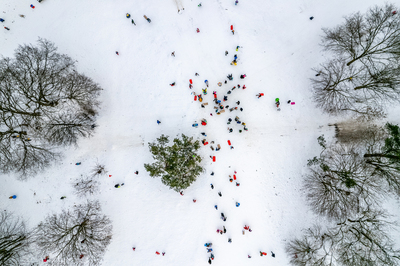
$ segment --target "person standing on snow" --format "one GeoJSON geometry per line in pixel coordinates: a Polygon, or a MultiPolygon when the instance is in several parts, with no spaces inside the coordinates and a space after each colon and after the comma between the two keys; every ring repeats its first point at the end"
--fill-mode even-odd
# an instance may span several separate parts
{"type": "Polygon", "coordinates": [[[135,25],[136,27],[136,25],[133,19],[131,19],[131,23],[135,25]]]}
{"type": "Polygon", "coordinates": [[[279,98],[277,98],[275,99],[275,103],[277,107],[278,109],[280,104],[279,98]]]}
{"type": "Polygon", "coordinates": [[[151,22],[150,18],[149,18],[145,15],[143,16],[150,24],[151,22]]]}

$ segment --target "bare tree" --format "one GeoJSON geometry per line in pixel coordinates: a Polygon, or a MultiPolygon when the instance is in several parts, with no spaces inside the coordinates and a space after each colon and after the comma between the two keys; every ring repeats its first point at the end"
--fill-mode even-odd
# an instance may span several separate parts
{"type": "Polygon", "coordinates": [[[380,202],[380,201],[385,194],[382,188],[380,177],[373,175],[369,168],[364,162],[363,157],[358,154],[355,147],[351,145],[336,144],[338,145],[332,145],[322,152],[319,158],[315,158],[309,161],[310,173],[304,178],[304,186],[309,204],[316,213],[331,218],[338,219],[342,219],[358,213],[371,206],[380,202]]]}
{"type": "Polygon", "coordinates": [[[395,248],[394,243],[389,234],[389,231],[393,229],[393,223],[388,221],[388,217],[383,210],[366,210],[353,219],[349,218],[338,224],[336,228],[330,230],[328,234],[334,238],[337,243],[337,259],[340,264],[349,266],[358,265],[372,265],[376,266],[383,265],[400,265],[400,250],[395,248]]]}
{"type": "Polygon", "coordinates": [[[5,58],[0,61],[0,168],[2,172],[16,171],[25,177],[32,174],[45,167],[52,161],[58,158],[59,154],[53,150],[58,146],[76,144],[79,137],[87,137],[91,135],[93,130],[98,106],[97,98],[101,88],[89,78],[75,71],[74,61],[68,56],[57,53],[57,49],[53,43],[43,39],[39,39],[37,47],[30,45],[19,46],[15,53],[15,59],[5,58]]]}
{"type": "Polygon", "coordinates": [[[345,58],[338,58],[321,65],[319,72],[319,75],[311,80],[313,85],[314,97],[317,106],[327,113],[337,115],[341,113],[352,113],[359,117],[370,118],[384,116],[384,106],[389,103],[392,103],[399,100],[400,90],[400,66],[392,64],[377,66],[356,65],[346,66],[345,58]]]}
{"type": "Polygon", "coordinates": [[[18,266],[24,264],[22,263],[27,263],[28,259],[32,253],[31,247],[32,241],[32,232],[28,231],[23,221],[9,212],[3,211],[0,215],[0,265],[18,266]]]}
{"type": "Polygon", "coordinates": [[[387,220],[386,214],[382,211],[370,210],[366,210],[353,218],[346,219],[325,230],[321,230],[319,226],[315,226],[305,231],[302,237],[290,240],[286,245],[286,252],[291,259],[290,262],[293,265],[331,265],[354,266],[363,266],[367,265],[374,266],[392,266],[399,265],[400,261],[400,251],[395,248],[393,241],[390,237],[389,232],[392,227],[393,223],[387,220]]]}
{"type": "Polygon", "coordinates": [[[367,143],[366,151],[363,156],[365,161],[366,165],[372,169],[374,175],[379,175],[386,183],[388,188],[393,190],[400,196],[400,129],[398,125],[387,123],[384,128],[386,134],[384,139],[380,138],[376,141],[367,143]]]}
{"type": "Polygon", "coordinates": [[[290,259],[291,265],[302,266],[326,266],[330,265],[332,266],[336,265],[332,260],[333,246],[332,239],[325,236],[325,234],[321,232],[321,226],[315,225],[314,226],[303,231],[303,235],[299,238],[290,239],[285,246],[285,250],[290,259]]]}
{"type": "Polygon", "coordinates": [[[99,265],[106,249],[110,242],[112,235],[112,230],[111,221],[106,216],[101,214],[101,209],[98,200],[81,205],[75,206],[72,211],[63,210],[60,214],[54,214],[47,217],[45,221],[40,224],[37,228],[38,235],[36,241],[37,244],[43,254],[46,255],[50,254],[50,265],[99,265]]]}
{"type": "Polygon", "coordinates": [[[90,174],[90,176],[95,177],[102,175],[106,175],[107,173],[106,168],[105,170],[105,165],[101,164],[97,162],[93,168],[90,174]]]}
{"type": "Polygon", "coordinates": [[[79,196],[80,197],[84,197],[88,195],[89,194],[91,195],[98,191],[99,185],[99,183],[96,179],[95,181],[93,176],[85,176],[81,175],[81,177],[77,179],[73,182],[73,185],[75,189],[75,194],[79,196]]]}
{"type": "Polygon", "coordinates": [[[345,23],[333,29],[323,29],[324,33],[322,44],[326,50],[335,52],[336,58],[321,65],[319,69],[315,69],[318,73],[315,78],[311,79],[313,85],[314,97],[318,107],[330,114],[337,115],[341,113],[351,113],[357,117],[371,119],[384,116],[386,104],[400,101],[400,17],[392,12],[398,9],[390,3],[382,7],[376,6],[368,10],[367,14],[356,13],[345,18],[345,23]]]}
{"type": "Polygon", "coordinates": [[[314,99],[318,107],[328,113],[336,115],[344,110],[357,109],[356,105],[360,101],[352,91],[351,88],[351,84],[353,77],[359,75],[360,71],[353,66],[347,67],[343,58],[338,58],[321,65],[320,71],[318,69],[319,75],[315,78],[311,79],[314,93],[314,99]]]}
{"type": "Polygon", "coordinates": [[[326,50],[332,50],[340,56],[345,56],[348,58],[347,67],[358,60],[365,64],[372,61],[376,64],[387,64],[387,62],[398,61],[400,57],[400,17],[391,12],[399,10],[395,5],[386,3],[384,7],[375,6],[369,9],[365,15],[358,13],[353,14],[345,18],[345,23],[333,29],[323,28],[325,34],[322,39],[322,43],[326,50]]]}

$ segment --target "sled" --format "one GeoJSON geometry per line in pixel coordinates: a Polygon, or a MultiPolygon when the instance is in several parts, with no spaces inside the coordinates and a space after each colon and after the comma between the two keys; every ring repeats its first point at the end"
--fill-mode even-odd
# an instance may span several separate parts
{"type": "Polygon", "coordinates": [[[295,102],[291,102],[291,105],[295,105],[295,102]]]}
{"type": "Polygon", "coordinates": [[[229,146],[230,144],[231,146],[231,141],[230,140],[227,141],[229,146]]]}
{"type": "Polygon", "coordinates": [[[224,109],[219,112],[220,113],[224,113],[225,111],[225,109],[224,109]]]}
{"type": "Polygon", "coordinates": [[[236,180],[236,175],[233,175],[234,180],[236,180]]]}
{"type": "Polygon", "coordinates": [[[206,142],[203,144],[204,146],[208,145],[208,142],[206,142]]]}
{"type": "Polygon", "coordinates": [[[194,96],[194,101],[197,101],[197,95],[194,96]]]}
{"type": "Polygon", "coordinates": [[[194,84],[192,82],[192,79],[189,79],[190,84],[194,84]]]}
{"type": "Polygon", "coordinates": [[[233,25],[232,26],[231,24],[230,29],[233,30],[233,25]]]}
{"type": "Polygon", "coordinates": [[[213,162],[215,162],[216,161],[216,157],[214,155],[212,158],[213,162]]]}
{"type": "Polygon", "coordinates": [[[217,99],[217,94],[214,94],[214,99],[217,99]]]}
{"type": "Polygon", "coordinates": [[[220,144],[217,145],[218,149],[222,149],[221,148],[220,144]]]}
{"type": "Polygon", "coordinates": [[[208,104],[208,102],[202,104],[205,106],[209,105],[208,104]]]}

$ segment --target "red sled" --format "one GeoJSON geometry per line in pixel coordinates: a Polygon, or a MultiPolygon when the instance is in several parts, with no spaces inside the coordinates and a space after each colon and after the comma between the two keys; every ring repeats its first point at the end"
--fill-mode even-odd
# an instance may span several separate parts
{"type": "Polygon", "coordinates": [[[192,79],[189,79],[190,84],[192,84],[192,79]]]}
{"type": "Polygon", "coordinates": [[[264,93],[260,93],[260,96],[264,96],[264,93]]]}
{"type": "Polygon", "coordinates": [[[233,175],[234,179],[235,181],[236,179],[236,175],[233,175]]]}
{"type": "Polygon", "coordinates": [[[213,159],[213,163],[214,162],[216,161],[216,157],[214,155],[212,159],[213,159]]]}
{"type": "Polygon", "coordinates": [[[206,142],[205,141],[204,146],[208,145],[208,142],[206,142]]]}
{"type": "Polygon", "coordinates": [[[233,30],[233,25],[232,26],[231,24],[230,29],[233,30]]]}
{"type": "Polygon", "coordinates": [[[214,99],[217,99],[217,94],[214,94],[214,99]]]}
{"type": "Polygon", "coordinates": [[[194,101],[197,101],[197,95],[194,96],[194,101]]]}
{"type": "Polygon", "coordinates": [[[230,140],[227,141],[229,146],[230,144],[231,146],[231,141],[230,140]]]}

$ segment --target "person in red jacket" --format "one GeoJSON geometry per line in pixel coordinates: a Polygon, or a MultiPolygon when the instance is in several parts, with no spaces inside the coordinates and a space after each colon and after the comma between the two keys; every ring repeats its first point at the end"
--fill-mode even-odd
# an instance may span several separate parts
{"type": "Polygon", "coordinates": [[[260,256],[267,256],[267,253],[265,252],[260,251],[260,256]]]}
{"type": "Polygon", "coordinates": [[[47,262],[49,260],[49,256],[46,256],[44,260],[43,258],[43,262],[47,262]]]}

